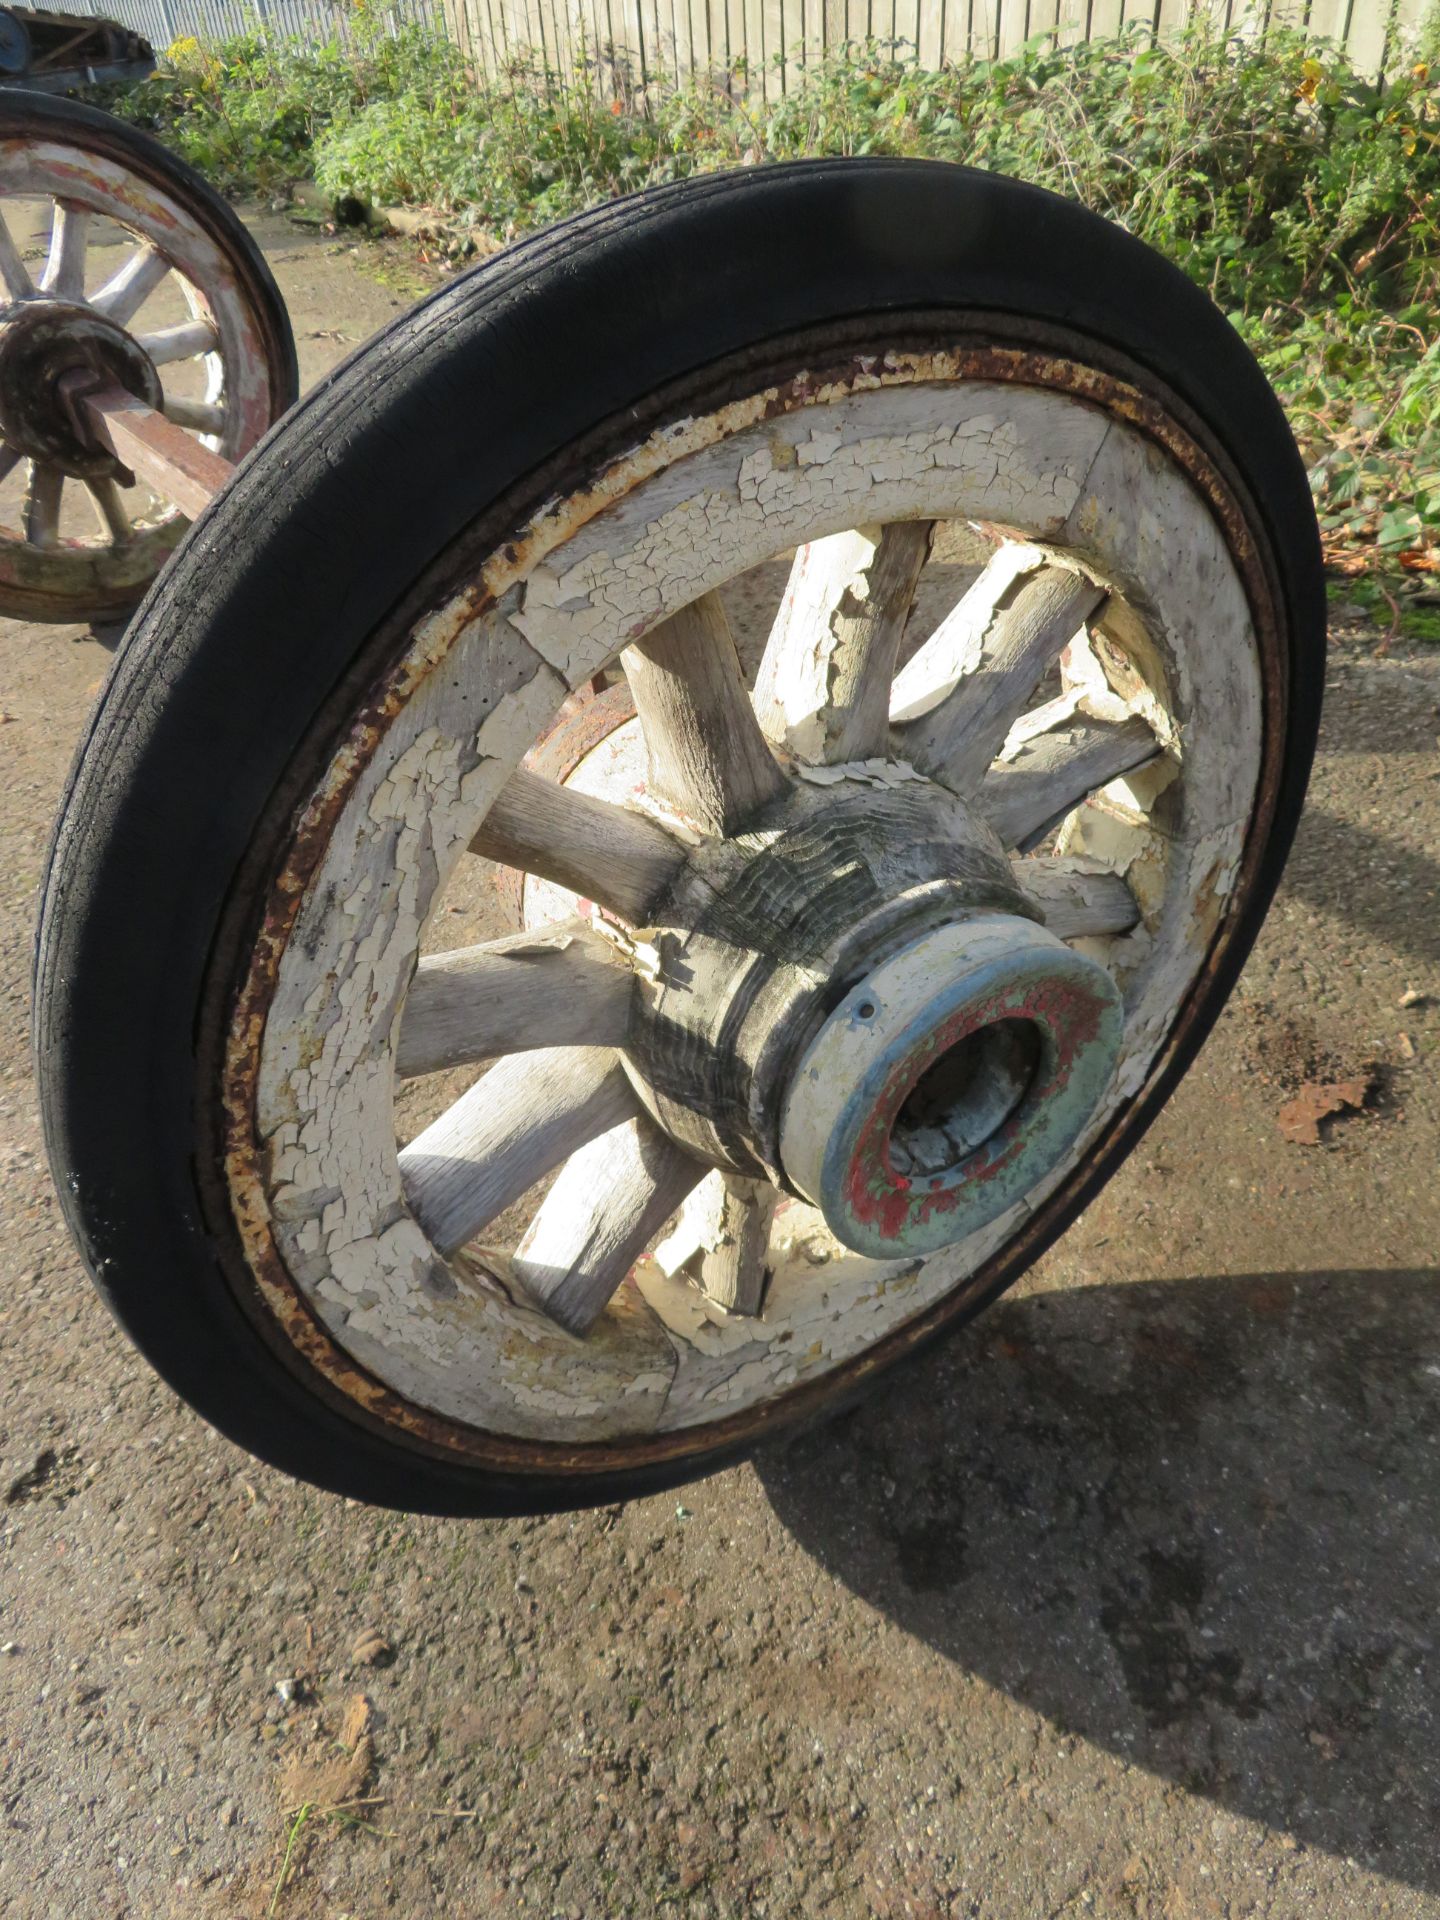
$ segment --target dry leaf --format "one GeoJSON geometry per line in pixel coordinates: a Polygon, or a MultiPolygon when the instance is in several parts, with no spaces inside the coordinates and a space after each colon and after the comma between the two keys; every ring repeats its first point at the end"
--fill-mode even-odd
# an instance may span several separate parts
{"type": "Polygon", "coordinates": [[[1278,1110],[1277,1121],[1283,1137],[1294,1144],[1316,1145],[1321,1143],[1319,1121],[1348,1109],[1357,1110],[1364,1108],[1371,1086],[1371,1077],[1366,1075],[1344,1081],[1330,1082],[1311,1081],[1302,1086],[1297,1095],[1278,1110]]]}
{"type": "Polygon", "coordinates": [[[348,1702],[339,1735],[340,1744],[350,1753],[354,1753],[362,1738],[366,1736],[371,1715],[371,1705],[364,1694],[354,1694],[348,1702]]]}

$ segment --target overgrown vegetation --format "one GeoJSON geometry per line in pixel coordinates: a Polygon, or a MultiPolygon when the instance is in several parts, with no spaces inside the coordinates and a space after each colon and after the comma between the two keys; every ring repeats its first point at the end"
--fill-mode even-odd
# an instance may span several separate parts
{"type": "Polygon", "coordinates": [[[703,171],[809,154],[935,155],[1035,181],[1103,212],[1166,254],[1209,291],[1249,342],[1280,392],[1307,453],[1328,549],[1335,564],[1427,572],[1440,565],[1440,44],[1384,85],[1365,80],[1337,50],[1277,31],[1262,46],[1199,22],[1164,46],[1142,32],[1061,50],[1043,35],[1011,59],[918,71],[895,44],[858,45],[807,70],[779,99],[758,103],[742,72],[674,88],[637,89],[607,68],[566,78],[520,62],[496,82],[476,84],[454,49],[411,28],[395,36],[366,28],[364,11],[351,47],[285,45],[257,31],[205,52],[191,40],[172,48],[165,70],[111,105],[155,130],[227,191],[273,191],[312,174],[330,196],[433,206],[456,226],[507,238],[619,193],[703,171]]]}

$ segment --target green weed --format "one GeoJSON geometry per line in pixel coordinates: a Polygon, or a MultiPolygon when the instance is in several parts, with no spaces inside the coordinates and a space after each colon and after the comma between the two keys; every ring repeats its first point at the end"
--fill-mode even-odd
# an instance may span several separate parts
{"type": "MultiPolygon", "coordinates": [[[[1423,57],[1384,84],[1362,78],[1339,50],[1276,30],[1260,45],[1201,20],[1162,45],[1144,29],[1062,50],[1045,34],[1005,61],[966,60],[936,72],[916,68],[898,43],[864,42],[832,55],[767,104],[748,95],[743,70],[669,87],[604,89],[591,62],[563,78],[526,59],[491,81],[469,78],[456,49],[412,27],[391,38],[359,8],[351,47],[284,44],[257,30],[207,51],[190,41],[172,48],[163,72],[108,103],[159,134],[227,191],[274,190],[311,173],[329,195],[377,205],[412,202],[504,240],[629,190],[701,172],[808,155],[882,154],[935,156],[1037,182],[1101,212],[1168,256],[1211,294],[1253,348],[1286,406],[1307,460],[1328,550],[1382,569],[1428,566],[1440,546],[1440,64],[1423,57]]],[[[1427,27],[1421,53],[1440,55],[1440,10],[1427,27]]]]}

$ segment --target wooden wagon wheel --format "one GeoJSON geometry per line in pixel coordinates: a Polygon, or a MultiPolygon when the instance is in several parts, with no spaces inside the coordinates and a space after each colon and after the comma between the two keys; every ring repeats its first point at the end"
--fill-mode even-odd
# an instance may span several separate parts
{"type": "Polygon", "coordinates": [[[323,1484],[411,1506],[477,1512],[604,1499],[688,1476],[829,1405],[996,1294],[1075,1216],[1156,1112],[1222,1004],[1280,872],[1314,743],[1324,630],[1317,543],[1304,475],[1281,414],[1238,339],[1202,297],[1130,238],[1052,197],[952,167],[820,162],[640,196],[529,244],[426,303],[305,405],[215,505],[135,631],[65,805],[41,932],[38,1033],[51,1152],[72,1223],[106,1297],[178,1389],[239,1440],[323,1484]],[[518,873],[519,928],[447,953],[443,899],[479,856],[518,873]],[[777,556],[789,574],[753,672],[743,666],[732,615],[777,556]]]}
{"type": "Polygon", "coordinates": [[[107,386],[160,413],[180,465],[204,476],[215,459],[232,465],[251,449],[297,395],[295,351],[283,303],[259,251],[238,218],[203,180],[148,137],[105,114],[61,98],[0,92],[0,611],[15,618],[56,622],[115,618],[128,612],[146,591],[205,497],[189,489],[158,491],[137,476],[130,450],[95,438],[74,410],[74,388],[107,386]]]}

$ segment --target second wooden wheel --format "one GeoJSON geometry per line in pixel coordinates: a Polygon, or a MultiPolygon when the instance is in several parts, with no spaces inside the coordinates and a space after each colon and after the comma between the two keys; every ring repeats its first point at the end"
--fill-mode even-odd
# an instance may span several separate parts
{"type": "Polygon", "coordinates": [[[65,98],[0,90],[0,613],[40,622],[99,621],[125,616],[142,597],[185,533],[194,503],[156,494],[108,450],[93,443],[69,403],[67,380],[112,383],[164,415],[179,443],[234,464],[250,451],[297,395],[296,355],[286,309],[260,251],[235,213],[202,178],[152,138],[105,113],[65,98]]]}
{"type": "Polygon", "coordinates": [[[1053,198],[960,170],[880,162],[777,169],[626,202],[494,263],[420,309],[308,403],[214,507],[204,563],[186,547],[134,636],[65,805],[42,929],[38,1026],[51,1148],[77,1234],[112,1305],[181,1391],[244,1443],[325,1484],[410,1506],[477,1512],[607,1499],[687,1476],[828,1405],[995,1295],[1061,1230],[1140,1136],[1221,1006],[1279,874],[1313,749],[1324,611],[1306,482],[1279,410],[1224,319],[1137,243],[1053,198]],[[471,893],[477,855],[508,874],[511,930],[455,946],[446,900],[471,893]]]}

